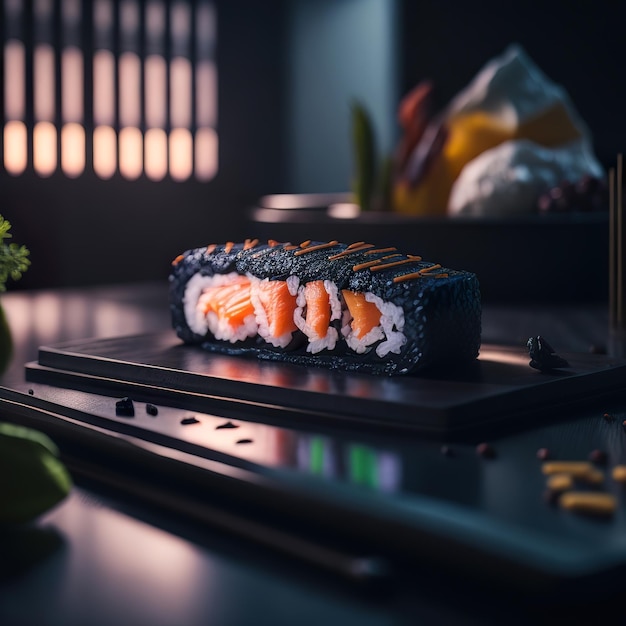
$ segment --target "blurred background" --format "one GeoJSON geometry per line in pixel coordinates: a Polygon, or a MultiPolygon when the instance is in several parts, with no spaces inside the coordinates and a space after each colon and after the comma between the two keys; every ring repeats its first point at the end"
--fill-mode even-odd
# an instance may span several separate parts
{"type": "Polygon", "coordinates": [[[15,288],[62,287],[166,279],[171,259],[183,250],[213,242],[243,239],[264,231],[249,220],[249,210],[264,194],[341,193],[350,189],[353,167],[350,139],[350,104],[358,100],[367,106],[375,128],[380,154],[392,152],[398,140],[397,108],[401,97],[425,77],[434,80],[436,103],[442,108],[486,63],[513,42],[520,43],[545,74],[566,89],[592,133],[595,154],[607,169],[623,147],[625,87],[621,72],[626,51],[623,34],[624,9],[605,0],[589,3],[528,1],[515,4],[486,0],[480,3],[397,0],[92,0],[2,0],[2,80],[3,124],[0,173],[0,213],[11,221],[15,240],[30,247],[32,266],[15,288]]]}

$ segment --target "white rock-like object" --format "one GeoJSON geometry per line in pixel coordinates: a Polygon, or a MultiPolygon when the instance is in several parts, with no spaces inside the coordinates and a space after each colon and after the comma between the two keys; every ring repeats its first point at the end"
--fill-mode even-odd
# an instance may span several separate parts
{"type": "Polygon", "coordinates": [[[527,140],[510,140],[486,151],[465,165],[451,190],[447,212],[452,216],[462,215],[483,217],[492,216],[498,217],[528,214],[535,210],[538,196],[565,180],[575,182],[587,174],[598,178],[604,175],[603,168],[593,154],[586,139],[580,139],[558,148],[546,148],[527,140]]]}
{"type": "Polygon", "coordinates": [[[588,130],[575,109],[565,89],[548,78],[532,60],[520,45],[512,44],[499,56],[486,63],[469,85],[456,95],[447,107],[446,116],[451,117],[457,114],[480,111],[488,114],[511,128],[516,128],[521,124],[560,103],[564,106],[570,119],[584,136],[588,135],[588,130]]]}

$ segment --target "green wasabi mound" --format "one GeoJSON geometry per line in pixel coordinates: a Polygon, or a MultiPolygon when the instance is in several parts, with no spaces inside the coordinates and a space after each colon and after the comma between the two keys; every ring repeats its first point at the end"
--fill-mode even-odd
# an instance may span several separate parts
{"type": "Polygon", "coordinates": [[[65,498],[69,493],[72,486],[71,477],[59,457],[58,447],[44,434],[32,429],[12,424],[0,422],[0,524],[17,524],[29,522],[45,512],[65,498]]]}

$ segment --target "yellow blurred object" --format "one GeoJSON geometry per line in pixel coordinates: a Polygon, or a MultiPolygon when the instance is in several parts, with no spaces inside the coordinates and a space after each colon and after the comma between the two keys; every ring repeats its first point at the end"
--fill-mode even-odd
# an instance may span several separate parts
{"type": "Polygon", "coordinates": [[[429,167],[425,176],[418,185],[412,186],[408,181],[400,180],[394,184],[393,193],[393,200],[394,210],[401,213],[420,216],[440,216],[446,214],[448,197],[454,180],[449,169],[447,160],[438,155],[429,167]]]}
{"type": "Polygon", "coordinates": [[[516,128],[507,124],[483,111],[476,111],[454,115],[446,123],[449,135],[441,153],[433,156],[433,162],[429,165],[425,176],[414,186],[402,179],[396,182],[393,197],[395,210],[401,213],[422,216],[446,215],[450,192],[453,184],[465,165],[484,152],[510,139],[528,139],[542,146],[551,147],[564,144],[581,136],[563,103],[557,103],[534,117],[527,120],[516,128]]]}
{"type": "Polygon", "coordinates": [[[465,164],[483,152],[503,142],[513,138],[516,131],[493,117],[481,111],[459,114],[448,121],[449,137],[443,151],[443,157],[449,164],[454,180],[458,176],[465,164]]]}
{"type": "Polygon", "coordinates": [[[425,175],[413,188],[408,181],[399,181],[394,192],[394,209],[402,213],[423,216],[446,215],[448,199],[452,185],[465,164],[486,150],[512,138],[515,130],[507,127],[497,120],[481,111],[476,112],[460,114],[450,119],[446,124],[449,135],[441,153],[433,157],[433,161],[429,166],[425,175]]]}
{"type": "Polygon", "coordinates": [[[521,123],[515,134],[515,138],[520,139],[527,139],[546,147],[553,147],[565,144],[573,140],[580,138],[582,134],[568,113],[565,106],[562,102],[558,102],[537,115],[521,123]]]}

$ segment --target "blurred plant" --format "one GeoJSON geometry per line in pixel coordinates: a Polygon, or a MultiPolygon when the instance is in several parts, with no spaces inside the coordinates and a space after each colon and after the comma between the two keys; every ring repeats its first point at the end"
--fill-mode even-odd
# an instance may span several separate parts
{"type": "Polygon", "coordinates": [[[375,141],[373,127],[369,114],[361,104],[355,101],[352,105],[352,132],[355,167],[355,174],[353,182],[353,190],[356,201],[363,211],[370,210],[375,187],[376,173],[375,141]]]}
{"type": "Polygon", "coordinates": [[[371,118],[365,107],[357,102],[353,102],[351,109],[352,140],[354,164],[354,175],[352,187],[356,202],[364,212],[375,209],[384,210],[390,209],[392,175],[393,171],[393,159],[389,156],[383,159],[379,166],[377,162],[377,150],[375,134],[371,118]]]}
{"type": "Polygon", "coordinates": [[[11,226],[10,222],[0,215],[0,291],[6,291],[6,284],[9,278],[13,280],[19,280],[30,265],[29,250],[23,245],[19,245],[15,243],[8,243],[4,240],[11,238],[12,236],[9,232],[11,226]]]}

